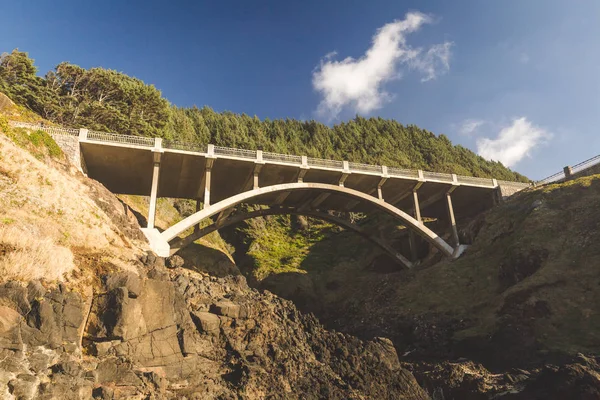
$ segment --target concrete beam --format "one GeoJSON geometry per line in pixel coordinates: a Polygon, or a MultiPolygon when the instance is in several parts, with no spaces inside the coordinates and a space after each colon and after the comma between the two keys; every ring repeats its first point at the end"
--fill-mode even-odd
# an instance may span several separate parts
{"type": "Polygon", "coordinates": [[[220,227],[229,216],[235,209],[236,208],[232,207],[230,208],[225,210],[220,213],[219,214],[215,223],[217,227],[220,227]]]}
{"type": "Polygon", "coordinates": [[[413,190],[413,207],[414,211],[413,216],[414,214],[415,219],[421,223],[422,222],[421,213],[421,209],[419,203],[419,199],[417,190],[413,190]]]}
{"type": "Polygon", "coordinates": [[[457,228],[453,207],[451,196],[451,189],[446,194],[447,206],[449,219],[451,227],[452,238],[455,248],[458,248],[460,246],[457,228]]]}
{"type": "Polygon", "coordinates": [[[287,191],[289,192],[284,192],[278,195],[273,205],[276,206],[278,206],[282,204],[287,198],[290,194],[291,192],[287,191]]]}
{"type": "Polygon", "coordinates": [[[349,212],[359,204],[360,204],[360,201],[358,200],[350,200],[346,205],[344,208],[344,211],[349,212]]]}
{"type": "Polygon", "coordinates": [[[188,245],[202,237],[223,227],[230,226],[245,220],[270,215],[283,215],[287,214],[294,215],[304,215],[328,221],[343,227],[343,228],[354,231],[372,242],[382,249],[396,262],[408,268],[412,268],[413,264],[402,255],[381,239],[369,233],[360,227],[344,219],[330,215],[326,213],[315,211],[309,211],[301,212],[300,210],[283,208],[257,210],[249,213],[236,215],[227,219],[219,226],[218,222],[204,228],[199,232],[190,235],[186,238],[174,241],[170,250],[170,255],[174,254],[182,248],[188,245]]]}
{"type": "Polygon", "coordinates": [[[153,174],[151,188],[149,208],[147,222],[147,229],[153,229],[154,227],[156,210],[156,206],[158,191],[159,178],[160,170],[160,162],[162,153],[159,151],[155,151],[153,154],[153,174]]]}
{"type": "Polygon", "coordinates": [[[308,167],[301,167],[298,173],[297,180],[298,183],[302,183],[305,176],[309,169],[308,167]]]}
{"type": "Polygon", "coordinates": [[[203,178],[204,188],[204,198],[203,196],[204,204],[204,208],[210,207],[210,193],[211,187],[212,169],[215,159],[216,158],[207,158],[206,161],[205,173],[203,178]]]}
{"type": "MultiPolygon", "coordinates": [[[[423,185],[424,181],[425,180],[420,180],[422,181],[417,181],[417,183],[412,188],[400,193],[394,197],[388,202],[391,204],[395,204],[406,198],[412,194],[412,192],[416,191],[417,190],[423,185]]],[[[422,171],[420,171],[421,175],[422,177],[422,171]]]]}
{"type": "Polygon", "coordinates": [[[423,224],[419,222],[409,215],[388,203],[378,201],[365,193],[356,190],[329,184],[315,183],[311,182],[309,183],[291,183],[268,186],[249,192],[244,192],[225,199],[190,216],[172,226],[161,233],[161,237],[167,242],[172,240],[181,233],[203,220],[219,213],[224,210],[246,202],[256,197],[288,191],[311,191],[336,193],[362,201],[368,202],[380,210],[392,216],[401,221],[408,229],[413,229],[426,240],[443,253],[446,257],[454,258],[455,254],[455,249],[449,245],[438,235],[423,224]]]}
{"type": "Polygon", "coordinates": [[[318,206],[330,196],[330,193],[322,193],[318,195],[317,198],[310,203],[311,208],[316,209],[314,208],[318,208],[318,206]]]}
{"type": "Polygon", "coordinates": [[[79,137],[79,142],[83,142],[87,141],[88,133],[89,132],[88,129],[84,128],[80,128],[79,130],[79,134],[78,139],[79,137]]]}
{"type": "MultiPolygon", "coordinates": [[[[195,204],[195,211],[197,212],[201,210],[202,209],[201,204],[202,206],[201,200],[198,198],[197,197],[195,204]]],[[[194,226],[194,232],[198,232],[200,229],[200,224],[198,224],[194,226]]]]}
{"type": "Polygon", "coordinates": [[[378,198],[380,201],[384,201],[382,190],[383,186],[385,183],[389,178],[389,176],[387,170],[387,166],[382,166],[382,177],[379,182],[377,186],[377,190],[378,198]]]}
{"type": "Polygon", "coordinates": [[[344,184],[347,178],[350,174],[349,163],[348,161],[343,161],[343,171],[339,179],[339,181],[338,183],[340,187],[344,187],[344,184]]]}

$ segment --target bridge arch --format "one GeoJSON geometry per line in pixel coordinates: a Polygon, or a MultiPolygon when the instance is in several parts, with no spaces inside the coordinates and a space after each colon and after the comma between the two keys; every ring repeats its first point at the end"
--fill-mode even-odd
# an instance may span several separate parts
{"type": "Polygon", "coordinates": [[[271,193],[311,190],[315,191],[336,193],[365,202],[372,205],[391,216],[399,220],[408,228],[413,230],[441,252],[447,257],[454,258],[458,252],[438,235],[426,226],[398,208],[363,192],[341,186],[310,182],[296,182],[263,187],[243,192],[209,206],[193,214],[162,232],[160,236],[163,241],[169,242],[186,230],[196,225],[203,220],[251,199],[271,193]]]}
{"type": "Polygon", "coordinates": [[[379,247],[396,262],[407,268],[412,268],[413,264],[401,254],[384,241],[370,234],[360,227],[344,219],[322,212],[308,210],[304,211],[290,208],[271,208],[257,210],[247,213],[243,213],[229,217],[223,221],[216,222],[196,231],[184,238],[170,243],[170,256],[197,240],[215,231],[241,222],[245,220],[272,215],[302,215],[312,217],[330,222],[349,230],[353,231],[367,239],[379,247]]]}

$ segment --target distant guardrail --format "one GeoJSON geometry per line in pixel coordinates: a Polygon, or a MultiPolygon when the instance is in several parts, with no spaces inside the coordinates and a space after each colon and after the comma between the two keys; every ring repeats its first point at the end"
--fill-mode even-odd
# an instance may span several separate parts
{"type": "Polygon", "coordinates": [[[598,155],[573,166],[567,166],[562,169],[564,170],[543,179],[535,182],[535,185],[542,185],[561,181],[569,178],[573,175],[575,175],[592,167],[600,164],[600,155],[598,155]]]}
{"type": "MultiPolygon", "coordinates": [[[[155,138],[119,134],[83,129],[79,129],[51,126],[14,121],[8,121],[11,126],[44,131],[52,135],[62,135],[79,136],[81,132],[85,131],[85,137],[89,140],[110,143],[126,144],[150,148],[155,147],[156,143],[155,138]]],[[[392,167],[387,167],[387,174],[392,177],[419,179],[421,173],[422,179],[455,184],[461,184],[493,188],[498,184],[504,186],[510,186],[514,188],[525,188],[531,185],[527,183],[504,181],[497,181],[493,179],[456,175],[445,173],[422,171],[392,167]]],[[[343,170],[346,164],[348,171],[375,174],[384,174],[383,166],[335,160],[316,158],[266,152],[262,152],[262,159],[269,162],[284,163],[299,166],[303,166],[303,159],[306,159],[306,166],[320,168],[343,170]]],[[[214,146],[214,155],[252,160],[256,160],[259,153],[255,150],[250,150],[231,148],[220,146],[214,146]]],[[[166,149],[186,151],[204,154],[208,152],[208,145],[194,144],[164,139],[161,146],[166,149]]],[[[574,167],[579,167],[595,159],[590,159],[574,167]]],[[[597,156],[595,163],[600,162],[600,156],[597,156]]]]}

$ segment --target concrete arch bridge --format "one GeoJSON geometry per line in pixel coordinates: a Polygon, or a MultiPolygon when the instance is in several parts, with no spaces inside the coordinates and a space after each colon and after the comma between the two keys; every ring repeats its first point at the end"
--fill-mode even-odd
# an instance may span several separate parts
{"type": "Polygon", "coordinates": [[[388,244],[361,228],[327,212],[362,212],[369,216],[379,213],[390,215],[409,229],[411,235],[420,237],[448,258],[458,258],[464,247],[459,242],[456,221],[472,216],[491,207],[503,198],[529,186],[530,184],[390,167],[267,152],[220,147],[212,145],[194,146],[166,140],[53,127],[44,127],[88,176],[102,182],[112,193],[151,196],[147,227],[143,229],[154,251],[161,256],[168,256],[207,232],[256,216],[272,214],[298,214],[322,218],[363,235],[380,247],[400,264],[411,268],[414,256],[402,255],[388,244]],[[197,212],[162,232],[154,228],[156,201],[160,197],[194,199],[197,203],[197,212]],[[423,224],[424,216],[445,221],[451,238],[447,241],[423,224]],[[265,205],[271,208],[252,214],[231,214],[236,206],[243,203],[265,205]],[[213,224],[201,231],[198,224],[208,218],[213,218],[213,224]],[[193,233],[186,238],[179,238],[193,227],[193,233]]]}

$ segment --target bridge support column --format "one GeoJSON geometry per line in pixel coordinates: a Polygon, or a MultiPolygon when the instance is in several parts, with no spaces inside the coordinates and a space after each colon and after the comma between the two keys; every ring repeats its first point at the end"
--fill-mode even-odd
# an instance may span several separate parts
{"type": "Polygon", "coordinates": [[[452,238],[455,248],[458,248],[460,245],[457,228],[453,207],[451,196],[451,194],[456,187],[457,186],[453,186],[446,194],[447,206],[449,219],[451,227],[452,238]]]}
{"type": "MultiPolygon", "coordinates": [[[[195,210],[197,212],[199,211],[203,208],[201,207],[202,203],[201,200],[198,198],[196,199],[195,210]]],[[[200,224],[198,224],[194,226],[194,231],[195,233],[199,231],[200,229],[200,224]]]]}
{"type": "Polygon", "coordinates": [[[212,166],[213,162],[207,159],[207,163],[205,173],[205,178],[204,183],[205,181],[204,190],[204,208],[209,207],[210,205],[210,196],[211,182],[212,166]]]}
{"type": "Polygon", "coordinates": [[[381,201],[384,201],[382,190],[382,188],[385,183],[388,179],[389,177],[387,171],[387,166],[382,166],[382,177],[379,182],[377,188],[378,199],[381,201]]]}
{"type": "MultiPolygon", "coordinates": [[[[413,214],[416,220],[420,223],[422,223],[422,219],[421,214],[418,193],[418,189],[422,186],[423,182],[418,182],[413,188],[412,192],[413,198],[413,214]]],[[[414,262],[418,260],[418,252],[417,243],[418,239],[416,235],[413,230],[409,230],[409,243],[411,254],[412,261],[414,262]]]]}
{"type": "Polygon", "coordinates": [[[338,183],[340,187],[344,187],[344,185],[345,181],[350,174],[349,163],[348,161],[343,161],[343,171],[341,175],[338,183]]]}
{"type": "Polygon", "coordinates": [[[162,152],[162,139],[156,137],[155,142],[155,146],[153,150],[153,156],[154,160],[153,165],[153,174],[151,190],[150,197],[149,209],[147,221],[147,228],[152,229],[154,228],[156,209],[157,196],[159,180],[160,168],[160,164],[162,152]]]}
{"type": "MultiPolygon", "coordinates": [[[[214,145],[210,144],[209,143],[207,152],[205,168],[205,172],[202,178],[199,189],[197,195],[199,196],[196,200],[196,212],[201,210],[210,206],[210,196],[211,180],[212,168],[217,157],[214,154],[214,145]],[[200,195],[203,191],[203,202],[200,201],[200,195]],[[203,205],[201,208],[201,203],[203,205]]],[[[200,224],[194,225],[194,231],[196,232],[200,230],[200,224]]]]}

